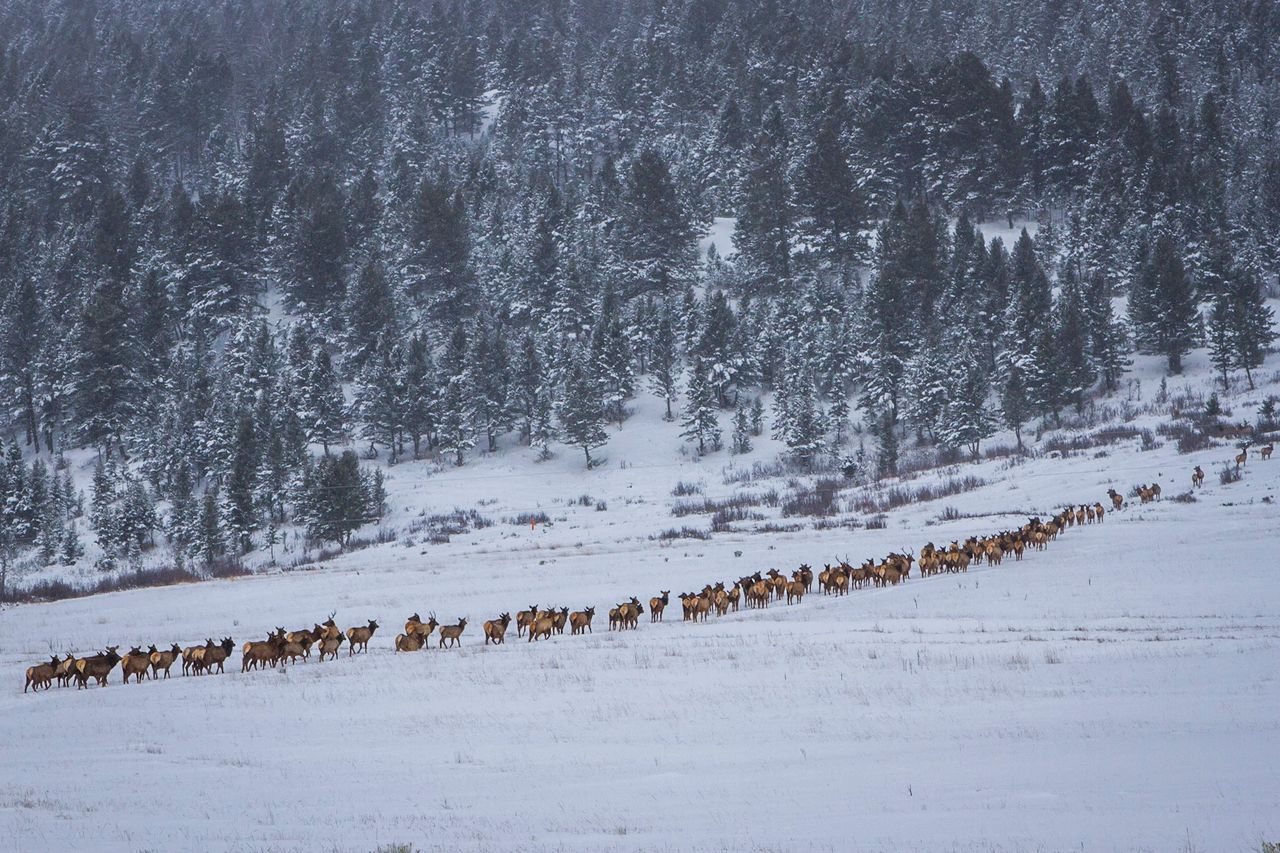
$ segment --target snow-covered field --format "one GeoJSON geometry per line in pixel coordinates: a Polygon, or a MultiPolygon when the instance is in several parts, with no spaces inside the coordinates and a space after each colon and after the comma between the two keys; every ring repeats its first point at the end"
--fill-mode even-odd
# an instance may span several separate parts
{"type": "MultiPolygon", "coordinates": [[[[1251,850],[1280,833],[1280,612],[1275,556],[1280,461],[1251,461],[1244,481],[1222,487],[1215,477],[1223,448],[1185,457],[1134,448],[1026,463],[989,487],[946,500],[972,517],[928,526],[925,505],[891,515],[889,529],[725,536],[667,547],[591,534],[586,524],[556,549],[511,533],[498,545],[463,541],[425,551],[390,545],[361,551],[319,570],[140,591],[6,610],[0,620],[0,666],[11,686],[0,694],[0,850],[367,850],[398,842],[423,850],[1251,850]],[[856,559],[1008,526],[1022,520],[1003,511],[1078,503],[1160,474],[1167,499],[1109,516],[1104,524],[1072,530],[1046,552],[1015,563],[829,599],[681,625],[675,602],[668,623],[610,635],[603,610],[622,599],[847,554],[856,559]],[[233,635],[237,642],[322,619],[335,608],[342,625],[378,618],[383,625],[368,656],[271,671],[120,686],[118,670],[108,690],[20,693],[21,668],[55,651],[233,635]],[[483,648],[478,622],[535,603],[601,607],[595,635],[483,648]],[[402,619],[413,610],[472,619],[462,651],[394,655],[389,647],[402,619]],[[1195,460],[1212,473],[1196,504],[1168,501],[1195,460]]],[[[514,480],[495,489],[540,491],[514,480]]]]}

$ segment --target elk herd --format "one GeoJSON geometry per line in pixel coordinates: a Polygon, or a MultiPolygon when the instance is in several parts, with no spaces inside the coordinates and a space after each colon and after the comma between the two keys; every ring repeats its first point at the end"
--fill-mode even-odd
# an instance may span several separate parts
{"type": "MultiPolygon", "coordinates": [[[[678,595],[684,622],[705,622],[712,613],[719,617],[746,609],[763,609],[777,603],[798,604],[817,587],[821,595],[840,597],[857,590],[895,586],[909,580],[914,567],[921,577],[965,572],[973,565],[999,566],[1007,557],[1020,562],[1029,550],[1043,550],[1068,527],[1104,522],[1106,510],[1101,502],[1067,507],[1047,521],[1035,517],[1020,527],[938,546],[931,542],[922,547],[918,557],[911,549],[854,565],[844,558],[817,571],[805,563],[787,575],[775,569],[749,574],[731,582],[717,581],[678,595]]],[[[87,688],[90,681],[105,687],[110,673],[120,664],[124,683],[169,677],[172,666],[181,659],[183,676],[225,673],[225,664],[236,647],[231,637],[183,648],[176,643],[163,650],[152,644],[144,651],[139,644],[121,656],[117,645],[83,658],[71,654],[27,667],[24,692],[77,683],[77,689],[87,688]]],[[[374,620],[342,630],[335,621],[336,612],[310,628],[291,631],[279,626],[264,639],[245,642],[241,648],[241,673],[309,660],[315,650],[319,661],[334,660],[345,642],[348,657],[366,652],[380,624],[374,620]]],[[[484,645],[505,645],[509,625],[514,621],[517,635],[530,643],[562,635],[567,625],[572,636],[591,633],[595,608],[541,607],[535,604],[512,615],[508,611],[483,623],[484,645]]],[[[425,622],[416,612],[404,622],[404,632],[394,636],[394,652],[416,652],[428,647],[434,634],[438,651],[460,646],[469,620],[465,617],[450,625],[441,625],[432,612],[425,622]]],[[[634,596],[608,610],[609,631],[636,630],[645,611],[644,603],[634,596]]],[[[648,601],[650,623],[663,622],[672,591],[662,590],[648,601]]],[[[1159,485],[1137,487],[1136,491],[1144,503],[1159,497],[1159,485]]],[[[1124,498],[1113,489],[1108,491],[1113,511],[1123,508],[1124,498]]]]}

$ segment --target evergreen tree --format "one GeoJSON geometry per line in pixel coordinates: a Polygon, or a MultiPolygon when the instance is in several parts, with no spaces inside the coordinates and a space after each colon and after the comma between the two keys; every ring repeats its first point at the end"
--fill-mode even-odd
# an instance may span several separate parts
{"type": "Polygon", "coordinates": [[[238,419],[231,465],[223,498],[224,504],[222,515],[226,528],[235,538],[240,552],[248,552],[252,546],[252,533],[258,528],[260,520],[255,499],[255,488],[259,456],[255,426],[252,418],[245,413],[238,419]]]}
{"type": "Polygon", "coordinates": [[[359,460],[352,450],[344,450],[340,455],[320,457],[305,486],[305,519],[309,536],[320,541],[333,541],[343,548],[349,544],[352,534],[366,523],[375,520],[375,513],[370,501],[369,484],[359,465],[359,460]]]}
{"type": "Polygon", "coordinates": [[[592,374],[589,353],[579,346],[578,351],[569,354],[565,376],[563,397],[559,402],[558,416],[561,427],[561,435],[566,443],[583,449],[588,467],[592,465],[591,450],[604,445],[608,439],[603,425],[604,417],[603,401],[598,382],[592,374]]]}
{"type": "Polygon", "coordinates": [[[194,543],[197,555],[201,557],[206,568],[211,568],[218,557],[225,551],[225,541],[220,510],[216,493],[207,489],[202,499],[196,539],[194,543]]]}
{"type": "Polygon", "coordinates": [[[346,407],[344,397],[328,351],[320,347],[316,352],[306,378],[305,396],[301,415],[306,431],[308,441],[321,443],[325,456],[329,455],[329,446],[346,440],[346,407]]]}
{"type": "Polygon", "coordinates": [[[1096,374],[1089,354],[1090,346],[1084,297],[1074,271],[1069,266],[1062,275],[1060,291],[1055,306],[1055,331],[1056,375],[1066,399],[1072,403],[1078,411],[1082,410],[1084,395],[1093,384],[1096,374]]]}
{"type": "Polygon", "coordinates": [[[750,452],[752,448],[750,419],[746,408],[741,400],[735,408],[733,417],[732,450],[733,454],[742,454],[750,452]]]}
{"type": "Polygon", "coordinates": [[[1145,250],[1139,262],[1137,277],[1132,283],[1129,303],[1137,344],[1145,351],[1158,353],[1166,357],[1170,374],[1179,374],[1182,369],[1182,357],[1195,345],[1199,332],[1199,317],[1193,288],[1173,239],[1162,230],[1145,250]]]}
{"type": "Polygon", "coordinates": [[[718,419],[718,407],[715,393],[707,374],[707,366],[699,359],[695,359],[691,366],[685,405],[681,422],[683,429],[681,436],[697,443],[699,454],[707,454],[709,448],[714,451],[720,448],[721,434],[718,419]]]}

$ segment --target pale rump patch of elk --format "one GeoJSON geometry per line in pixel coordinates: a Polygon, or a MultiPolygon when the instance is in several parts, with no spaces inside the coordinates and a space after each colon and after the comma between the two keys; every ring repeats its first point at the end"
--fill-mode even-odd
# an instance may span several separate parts
{"type": "Polygon", "coordinates": [[[591,626],[595,611],[595,607],[588,607],[581,611],[571,612],[570,617],[571,635],[577,635],[586,632],[592,632],[591,626]]]}
{"type": "Polygon", "coordinates": [[[439,648],[451,647],[460,645],[460,638],[465,629],[467,622],[467,618],[461,618],[456,625],[440,626],[440,631],[439,648]]]}
{"type": "Polygon", "coordinates": [[[349,628],[346,633],[348,641],[349,657],[358,651],[367,652],[368,644],[371,638],[379,627],[377,622],[371,619],[366,626],[354,627],[349,628]]]}
{"type": "Polygon", "coordinates": [[[497,619],[492,620],[488,620],[483,623],[483,629],[485,637],[485,644],[505,644],[505,634],[511,619],[510,613],[503,612],[497,619]]]}

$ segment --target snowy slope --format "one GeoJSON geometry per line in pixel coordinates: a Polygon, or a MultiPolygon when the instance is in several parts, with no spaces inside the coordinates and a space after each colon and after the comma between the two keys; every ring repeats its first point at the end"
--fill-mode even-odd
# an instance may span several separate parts
{"type": "MultiPolygon", "coordinates": [[[[426,552],[391,546],[358,552],[320,572],[280,574],[9,609],[0,620],[0,669],[12,679],[0,699],[6,734],[0,792],[0,848],[9,849],[367,850],[396,841],[428,850],[1248,850],[1276,835],[1280,616],[1273,556],[1280,461],[1253,461],[1243,482],[1221,487],[1213,476],[1196,503],[1131,507],[1019,563],[804,604],[734,615],[702,625],[644,623],[634,634],[608,634],[602,610],[615,601],[845,553],[858,557],[999,528],[1017,519],[998,515],[928,525],[922,506],[892,515],[890,529],[723,537],[664,548],[646,540],[593,542],[580,515],[577,544],[536,544],[510,531],[502,544],[454,543],[426,552]],[[383,624],[369,656],[272,672],[172,680],[103,690],[23,695],[15,687],[23,666],[53,651],[142,642],[190,642],[230,633],[240,642],[281,624],[294,629],[336,610],[342,625],[377,617],[383,624]],[[477,622],[534,603],[600,606],[596,635],[483,649],[477,622]],[[472,618],[462,651],[393,655],[391,639],[410,610],[472,618]],[[130,813],[132,799],[150,804],[145,821],[130,813]]],[[[1168,496],[1190,460],[1134,448],[1026,463],[1004,484],[947,499],[964,514],[1101,498],[1105,484],[1165,479],[1168,496]]]]}

